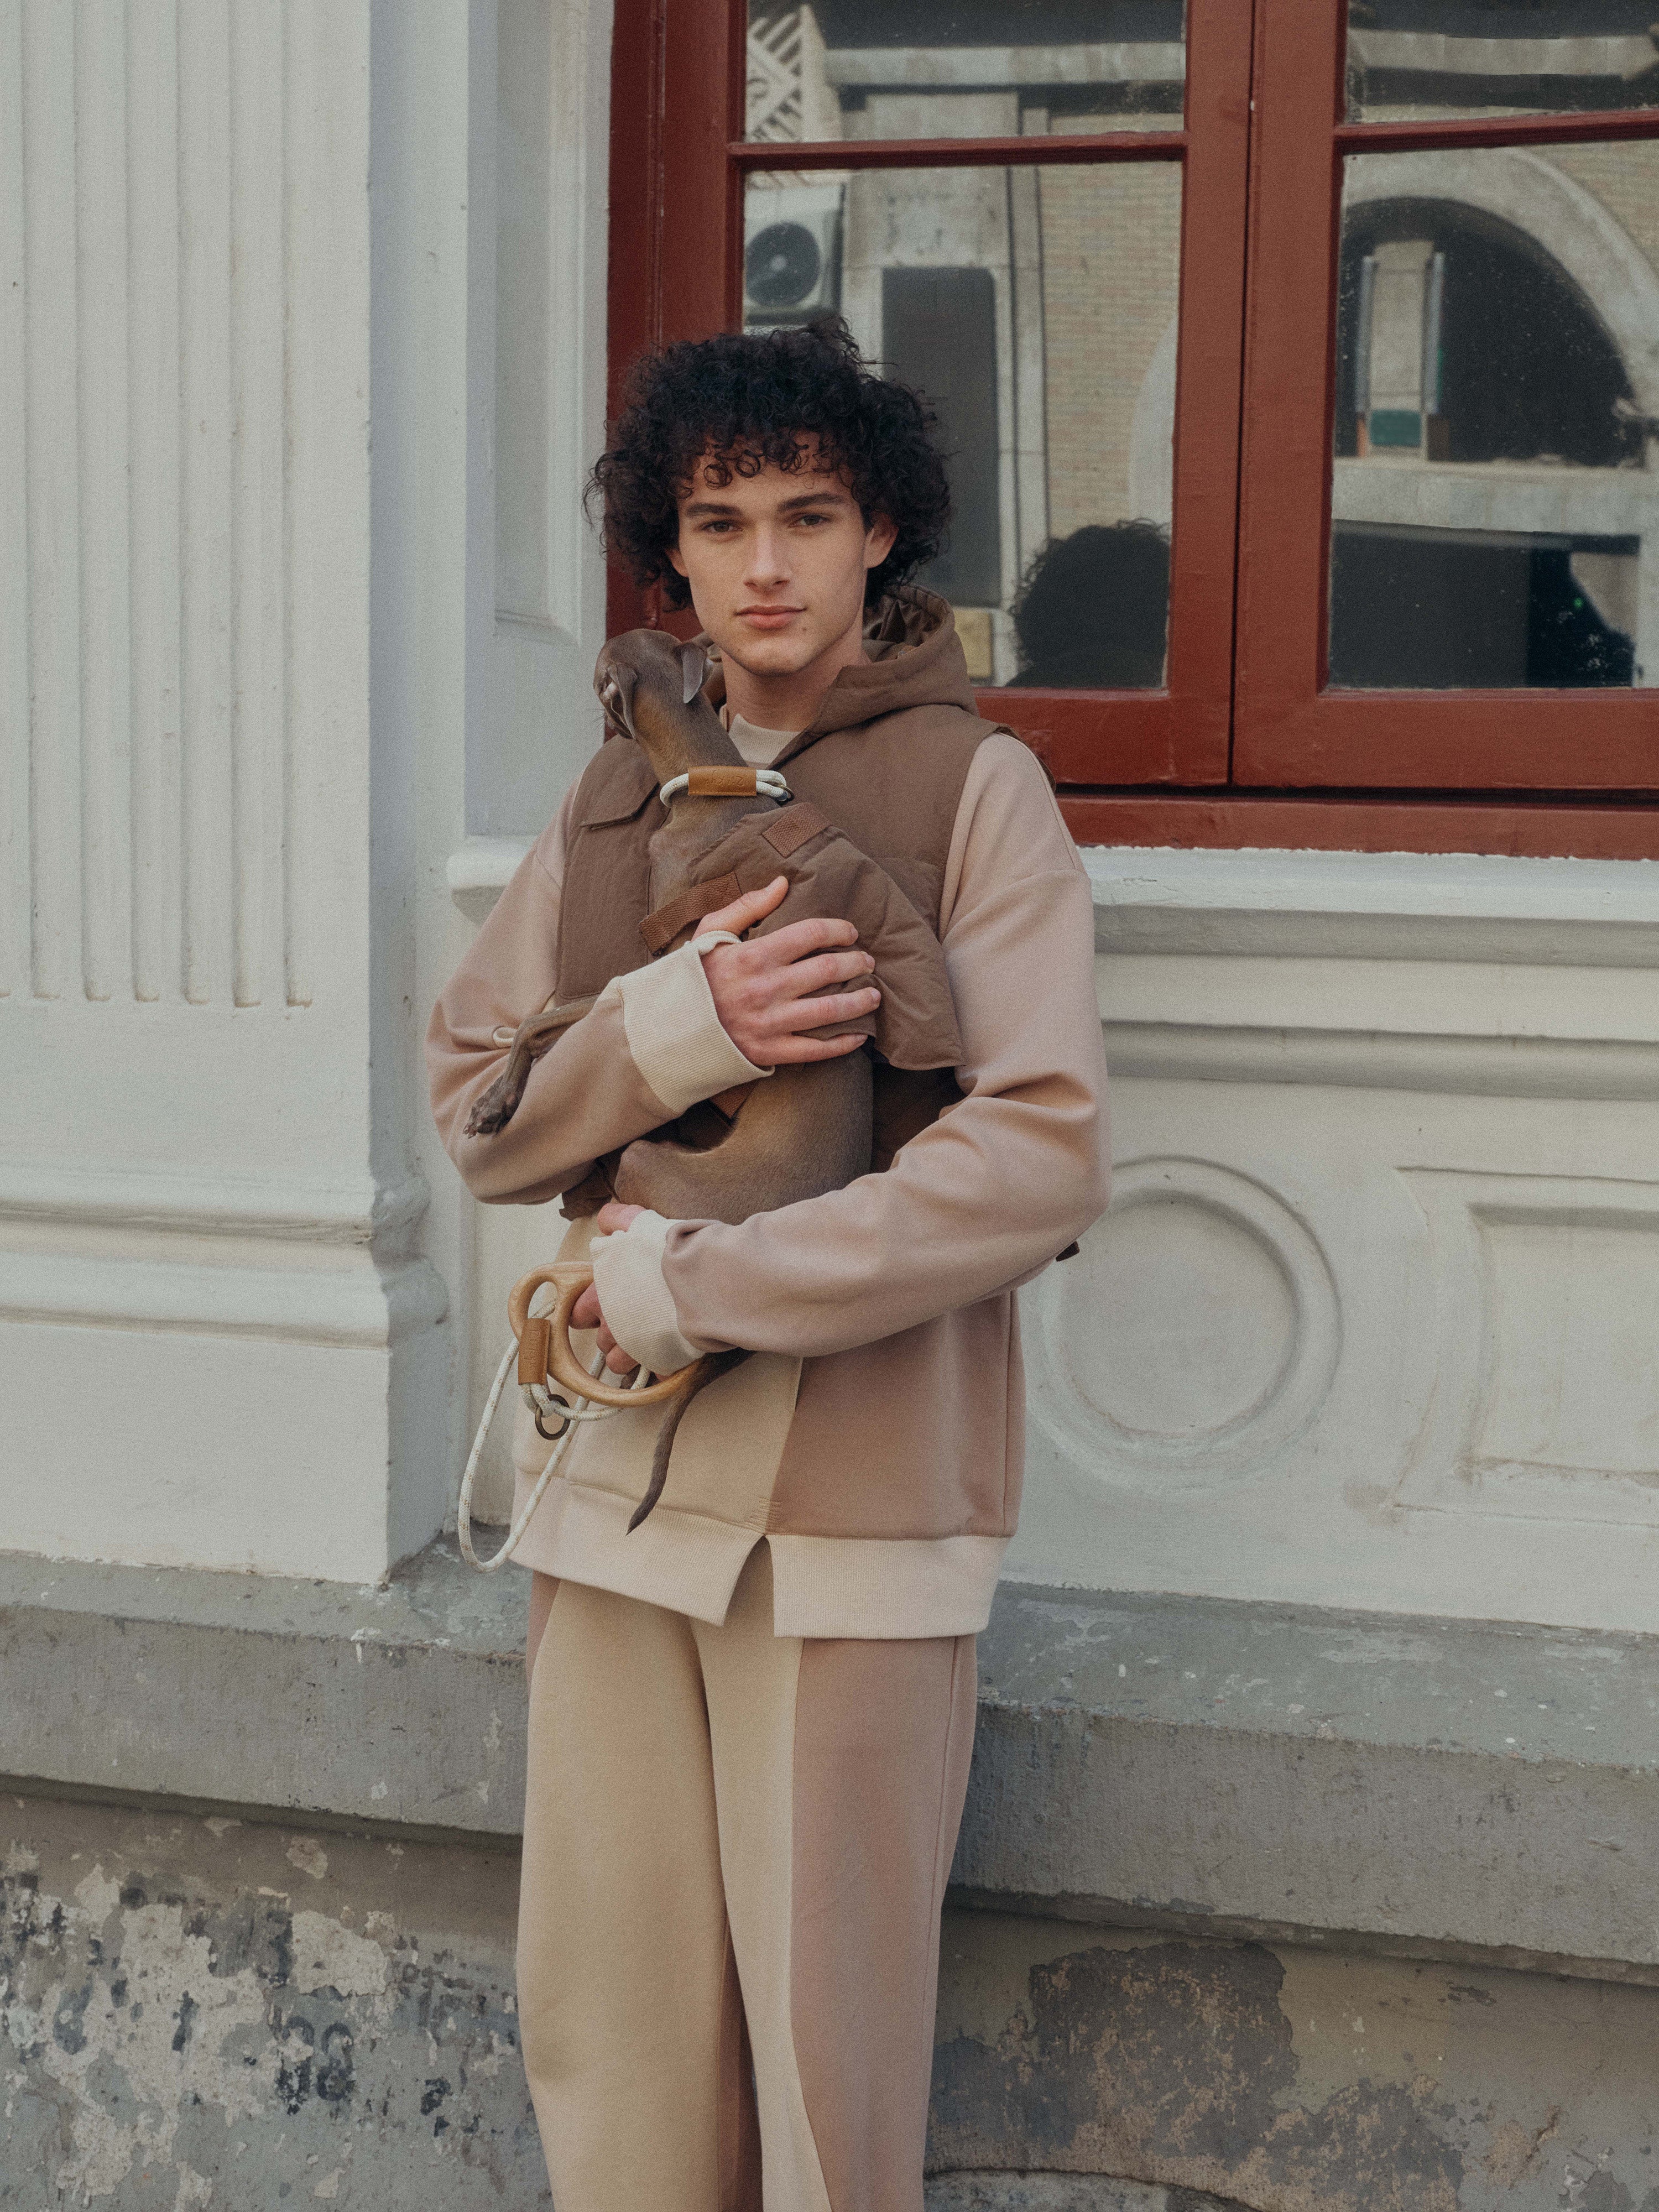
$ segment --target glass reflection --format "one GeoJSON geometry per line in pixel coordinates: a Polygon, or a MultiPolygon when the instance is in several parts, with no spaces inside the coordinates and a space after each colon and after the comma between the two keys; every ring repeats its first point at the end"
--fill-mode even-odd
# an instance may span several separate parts
{"type": "Polygon", "coordinates": [[[1347,106],[1351,121],[1644,107],[1659,103],[1659,52],[1650,0],[1348,0],[1347,106]]]}
{"type": "Polygon", "coordinates": [[[940,416],[955,508],[950,545],[922,580],[952,601],[976,681],[1057,685],[1154,686],[1162,681],[1167,606],[1181,202],[1178,164],[1135,164],[760,174],[749,179],[745,207],[745,327],[761,331],[842,311],[867,355],[925,393],[940,416]]]}
{"type": "Polygon", "coordinates": [[[1644,142],[1522,151],[1506,149],[1354,156],[1346,162],[1339,290],[1330,575],[1330,683],[1363,688],[1601,687],[1651,684],[1659,658],[1654,459],[1659,378],[1659,146],[1644,142]]]}
{"type": "Polygon", "coordinates": [[[805,0],[797,5],[750,0],[746,135],[750,141],[781,143],[857,138],[971,138],[1180,125],[1185,67],[1182,0],[805,0]]]}

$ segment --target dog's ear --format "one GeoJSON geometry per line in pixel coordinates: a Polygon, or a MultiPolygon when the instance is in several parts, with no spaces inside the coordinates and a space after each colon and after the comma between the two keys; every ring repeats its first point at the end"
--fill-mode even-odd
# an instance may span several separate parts
{"type": "Polygon", "coordinates": [[[679,644],[678,651],[683,678],[683,704],[690,705],[701,690],[708,677],[709,665],[704,649],[694,641],[679,644]]]}

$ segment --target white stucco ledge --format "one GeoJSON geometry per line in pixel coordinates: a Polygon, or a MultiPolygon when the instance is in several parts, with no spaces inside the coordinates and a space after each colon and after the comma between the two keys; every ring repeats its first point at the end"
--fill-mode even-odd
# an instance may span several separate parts
{"type": "Polygon", "coordinates": [[[1169,953],[1647,968],[1659,966],[1659,861],[1262,850],[1210,851],[1090,847],[1082,854],[1093,890],[1099,951],[1169,953]]]}
{"type": "MultiPolygon", "coordinates": [[[[1376,1947],[1659,1983],[1659,1638],[1391,1617],[1176,1597],[1099,1595],[1007,1584],[981,1644],[980,1735],[954,1883],[963,1901],[1078,1918],[1376,1947]]],[[[0,1780],[37,1794],[92,1790],[140,1799],[512,1839],[520,1826],[524,1773],[523,1577],[484,1582],[464,1567],[446,1539],[379,1589],[223,1574],[54,1564],[0,1554],[0,1780]]]]}
{"type": "MultiPolygon", "coordinates": [[[[1166,953],[1488,963],[1555,966],[1659,968],[1659,861],[1524,858],[1500,855],[1338,853],[1267,849],[1192,850],[1093,846],[1081,849],[1096,907],[1097,949],[1103,953],[1166,953]]],[[[476,923],[487,915],[534,840],[524,837],[470,838],[447,860],[447,881],[456,904],[476,923]]]]}

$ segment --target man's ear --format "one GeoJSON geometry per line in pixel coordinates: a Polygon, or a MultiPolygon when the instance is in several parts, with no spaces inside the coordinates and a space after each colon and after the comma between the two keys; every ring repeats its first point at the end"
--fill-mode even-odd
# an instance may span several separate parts
{"type": "Polygon", "coordinates": [[[666,549],[667,556],[671,564],[677,573],[684,579],[688,574],[686,565],[677,542],[666,549]]]}
{"type": "Polygon", "coordinates": [[[681,643],[677,650],[683,678],[683,703],[688,705],[696,697],[708,677],[708,662],[703,647],[693,641],[681,643]]]}
{"type": "Polygon", "coordinates": [[[896,526],[888,516],[878,514],[872,519],[866,531],[865,565],[867,569],[879,566],[891,551],[897,537],[896,526]]]}

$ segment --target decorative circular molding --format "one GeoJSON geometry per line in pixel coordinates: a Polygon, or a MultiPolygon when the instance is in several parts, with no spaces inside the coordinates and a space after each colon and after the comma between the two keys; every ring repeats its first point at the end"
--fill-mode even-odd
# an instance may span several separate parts
{"type": "Polygon", "coordinates": [[[1080,1256],[1047,1273],[1028,1296],[1032,1415],[1066,1457],[1101,1482],[1140,1487],[1155,1469],[1164,1482],[1204,1486],[1257,1474],[1313,1419],[1328,1392],[1340,1346],[1340,1306],[1328,1265],[1309,1229],[1281,1199],[1245,1175],[1206,1162],[1171,1158],[1133,1162],[1116,1170],[1111,1210],[1085,1237],[1080,1256]]]}

